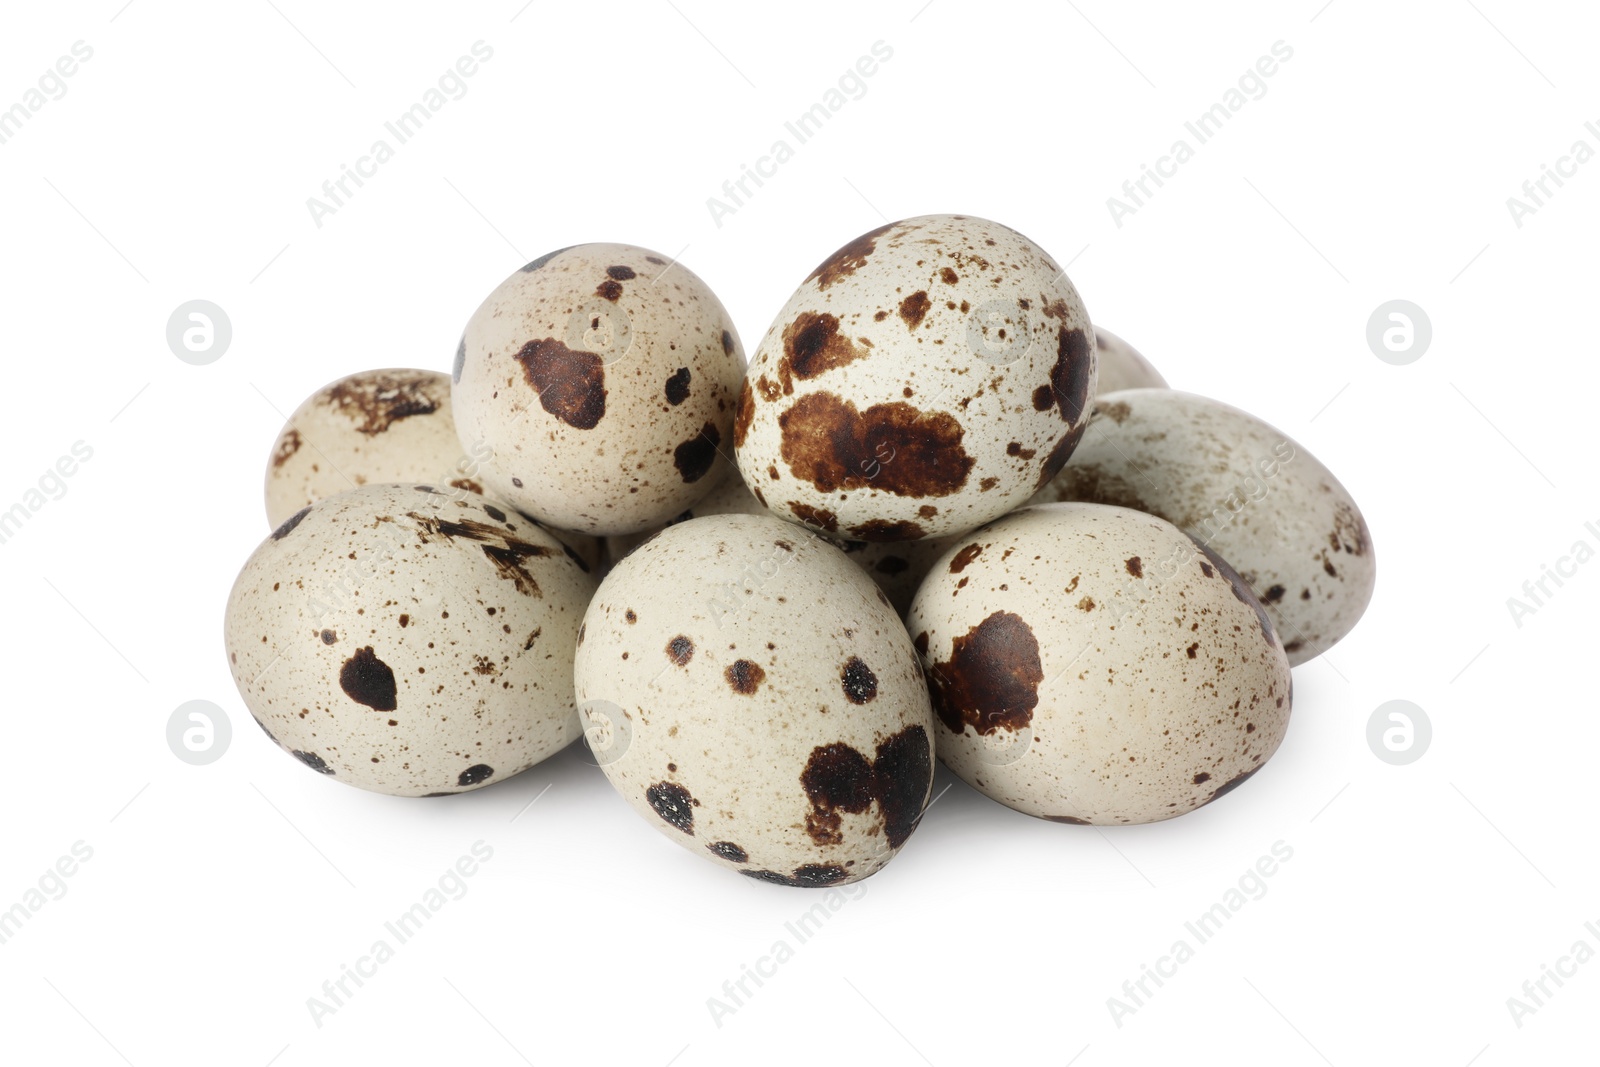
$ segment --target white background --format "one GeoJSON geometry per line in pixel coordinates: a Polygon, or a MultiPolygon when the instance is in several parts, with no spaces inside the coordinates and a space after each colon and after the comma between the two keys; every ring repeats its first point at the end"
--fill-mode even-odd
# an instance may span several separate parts
{"type": "Polygon", "coordinates": [[[79,840],[94,854],[0,951],[0,1058],[59,1056],[79,1064],[606,1063],[1333,1063],[1497,1064],[1592,1061],[1600,961],[1585,965],[1518,1027],[1505,1002],[1600,924],[1595,791],[1595,562],[1516,625],[1505,602],[1600,524],[1594,477],[1597,160],[1516,226],[1505,202],[1600,120],[1596,15],[1584,5],[1352,0],[1212,4],[712,3],[309,4],[303,0],[100,0],[10,9],[0,45],[0,108],[12,104],[79,39],[94,55],[0,152],[5,403],[0,510],[17,503],[78,440],[94,454],[0,551],[5,593],[4,830],[0,909],[17,902],[79,840]],[[1105,831],[1030,821],[955,783],[901,855],[802,945],[784,929],[821,896],[735,878],[671,845],[613,794],[580,745],[508,783],[440,803],[381,798],[308,773],[261,737],[234,692],[220,641],[223,603],[237,568],[265,533],[261,475],[282,415],[331,378],[384,365],[447,369],[462,325],[487,291],[528,258],[579,241],[629,241],[677,256],[715,288],[752,348],[794,286],[837,245],[885,220],[932,212],[976,213],[1017,227],[1066,263],[1094,318],[1140,347],[1175,384],[1263,415],[1334,469],[1366,511],[1381,567],[1377,595],[1355,633],[1299,670],[1289,738],[1266,770],[1225,801],[1167,824],[1105,831]],[[306,1005],[480,839],[494,851],[467,889],[319,1028],[306,1005]],[[305,204],[481,38],[494,57],[320,229],[305,204]],[[1144,207],[1115,225],[1106,204],[1281,39],[1294,56],[1144,207]],[[719,228],[705,205],[881,39],[894,53],[830,122],[719,228]],[[1119,1027],[1107,1005],[1280,841],[1294,853],[1239,914],[1119,1027]],[[233,322],[232,347],[208,367],[180,363],[164,341],[168,314],[196,297],[219,303],[233,322]],[[1419,303],[1434,324],[1431,349],[1408,367],[1381,363],[1364,340],[1372,309],[1395,297],[1419,303]],[[226,708],[234,741],[217,763],[186,766],[166,748],[167,717],[192,698],[226,708]],[[1435,737],[1422,760],[1395,768],[1368,751],[1367,717],[1397,697],[1426,709],[1435,737]],[[795,954],[719,1027],[706,1004],[782,938],[795,954]]]}

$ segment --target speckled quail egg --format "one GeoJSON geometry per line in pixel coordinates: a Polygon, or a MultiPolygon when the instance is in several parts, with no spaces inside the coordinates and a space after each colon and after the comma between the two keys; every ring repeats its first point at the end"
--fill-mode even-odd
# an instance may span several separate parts
{"type": "MultiPolygon", "coordinates": [[[[825,534],[818,534],[842,551],[874,580],[885,593],[897,613],[904,615],[918,586],[932,564],[959,535],[953,535],[908,542],[873,542],[848,540],[825,534]]],[[[731,463],[721,459],[711,476],[718,479],[717,486],[704,498],[672,520],[669,525],[697,517],[725,514],[771,515],[746,487],[731,463]]],[[[652,534],[636,534],[606,538],[606,549],[611,560],[620,559],[652,534]]]]}
{"type": "Polygon", "coordinates": [[[884,592],[897,613],[903,617],[923,579],[938,558],[963,535],[953,534],[939,537],[907,542],[869,542],[837,539],[833,543],[874,580],[884,592]]]}
{"type": "Polygon", "coordinates": [[[391,795],[418,796],[459,792],[508,778],[559,750],[579,735],[569,668],[581,618],[596,583],[549,533],[486,496],[450,494],[420,485],[370,485],[320,500],[286,519],[251,555],[234,584],[226,609],[225,639],[233,676],[245,704],[267,735],[309,768],[348,784],[391,795]]]}
{"type": "Polygon", "coordinates": [[[769,516],[718,515],[669,526],[620,561],[605,580],[585,614],[574,670],[581,719],[596,757],[612,784],[636,811],[670,840],[709,860],[758,880],[793,886],[826,886],[862,879],[894,857],[919,822],[932,782],[932,723],[927,689],[908,635],[881,591],[837,550],[808,530],[769,516]]]}
{"type": "Polygon", "coordinates": [[[817,267],[783,307],[753,356],[739,400],[734,439],[741,474],[758,497],[774,512],[846,539],[902,541],[962,533],[1023,503],[1061,468],[1080,437],[1095,388],[1096,359],[1089,319],[1077,292],[1058,264],[1032,241],[1001,224],[967,216],[930,215],[888,224],[852,240],[817,267]]]}
{"type": "Polygon", "coordinates": [[[1169,383],[1144,356],[1124,340],[1097,324],[1094,329],[1098,358],[1098,372],[1097,395],[1130,388],[1167,388],[1169,383]]]}
{"type": "Polygon", "coordinates": [[[1062,822],[1107,825],[1154,822],[1184,814],[1233,790],[1261,768],[1285,736],[1291,705],[1291,674],[1282,646],[1253,594],[1225,563],[1169,523],[1148,514],[1097,504],[1054,504],[1026,508],[972,533],[937,562],[913,602],[907,624],[925,661],[935,708],[938,756],[953,772],[988,796],[1027,814],[1062,822]]]}
{"type": "Polygon", "coordinates": [[[604,539],[607,555],[612,561],[619,560],[662,528],[702,516],[728,514],[766,515],[768,511],[754,497],[744,485],[731,461],[719,455],[706,479],[713,487],[707,494],[665,523],[637,533],[610,536],[604,539]]]}
{"type": "MultiPolygon", "coordinates": [[[[417,369],[383,369],[348,375],[315,392],[291,414],[273,447],[264,480],[268,526],[275,529],[307,504],[361,485],[396,482],[426,482],[449,494],[483,494],[478,467],[489,452],[483,441],[472,442],[464,452],[451,411],[451,383],[447,374],[417,369]]],[[[598,568],[602,561],[600,541],[592,537],[568,531],[550,531],[573,548],[589,567],[598,568]]]]}
{"type": "Polygon", "coordinates": [[[274,529],[305,505],[357,486],[373,483],[429,480],[434,484],[481,492],[473,477],[474,456],[463,453],[450,412],[449,376],[428,370],[382,369],[348,375],[320,389],[293,411],[274,445],[266,472],[265,489],[268,524],[274,529]]]}
{"type": "Polygon", "coordinates": [[[1096,404],[1088,435],[1064,471],[1035,500],[1084,500],[1135,508],[1174,522],[1232,563],[1260,598],[1283,639],[1291,664],[1298,665],[1324,652],[1353,629],[1373,595],[1376,573],[1372,540],[1362,513],[1340,481],[1307,450],[1264,421],[1221,402],[1173,390],[1133,390],[1103,395],[1096,404]]]}
{"type": "Polygon", "coordinates": [[[667,521],[703,496],[719,449],[728,450],[744,359],[729,315],[707,285],[682,265],[647,249],[621,244],[586,244],[560,250],[531,261],[496,288],[471,317],[457,351],[453,374],[453,408],[461,442],[488,445],[481,478],[490,492],[552,527],[599,535],[633,533],[667,521]]]}

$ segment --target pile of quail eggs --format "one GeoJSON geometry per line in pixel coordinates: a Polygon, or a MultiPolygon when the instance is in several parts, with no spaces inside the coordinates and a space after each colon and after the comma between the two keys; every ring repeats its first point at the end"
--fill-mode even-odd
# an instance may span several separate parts
{"type": "Polygon", "coordinates": [[[685,265],[638,246],[590,243],[542,255],[498,285],[466,323],[449,372],[388,368],[353,374],[320,390],[294,411],[271,450],[265,479],[269,533],[242,568],[226,605],[225,646],[241,698],[268,737],[313,772],[368,790],[404,797],[443,797],[508,779],[583,737],[617,793],[665,837],[741,875],[788,886],[832,886],[874,874],[907,842],[929,802],[936,758],[972,787],[1016,811],[1066,824],[1117,825],[1163,821],[1215,801],[1256,774],[1285,738],[1292,702],[1291,671],[1352,630],[1374,590],[1374,553],[1363,515],[1335,476],[1297,443],[1258,418],[1213,399],[1173,390],[1137,350],[1091,322],[1079,294],[1053,257],[1014,229],[970,216],[931,215],[892,223],[852,239],[805,277],[748,360],[723,304],[685,265]]]}

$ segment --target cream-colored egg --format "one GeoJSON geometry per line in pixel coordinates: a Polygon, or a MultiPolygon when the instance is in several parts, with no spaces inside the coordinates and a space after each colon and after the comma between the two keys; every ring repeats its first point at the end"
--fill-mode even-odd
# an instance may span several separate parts
{"type": "Polygon", "coordinates": [[[769,516],[721,515],[689,520],[666,528],[617,563],[588,607],[575,660],[574,679],[586,735],[611,784],[638,813],[675,844],[754,879],[796,886],[833,885],[865,878],[888,862],[918,825],[932,783],[932,724],[926,685],[905,629],[880,590],[836,549],[806,529],[769,516]]]}
{"type": "Polygon", "coordinates": [[[578,736],[570,668],[581,618],[596,582],[548,532],[487,497],[452,495],[426,485],[372,485],[327,498],[296,512],[263,541],[242,568],[227,602],[224,635],[234,681],[247,708],[270,738],[314,770],[360,788],[402,796],[450,794],[506,779],[559,750],[578,736]]]}
{"type": "MultiPolygon", "coordinates": [[[[843,552],[873,579],[886,594],[897,613],[904,615],[918,586],[932,564],[959,535],[905,542],[875,542],[847,540],[824,534],[825,539],[843,552]]],[[[750,492],[731,463],[720,461],[712,476],[718,479],[717,486],[708,495],[674,519],[673,524],[697,517],[726,514],[768,515],[772,513],[750,492]]],[[[606,549],[611,560],[620,559],[655,532],[606,538],[606,549]]]]}
{"type": "Polygon", "coordinates": [[[268,525],[273,529],[309,503],[362,485],[405,481],[422,482],[474,492],[483,490],[474,477],[477,458],[461,450],[450,408],[450,381],[446,374],[418,369],[382,369],[351,374],[318,390],[291,413],[272,449],[264,482],[268,525]]]}
{"type": "Polygon", "coordinates": [[[1233,565],[1256,592],[1281,635],[1291,663],[1298,665],[1324,652],[1352,630],[1370,602],[1376,579],[1375,554],[1367,524],[1351,495],[1326,466],[1287,435],[1248,413],[1208,398],[1163,388],[1105,393],[1096,404],[1089,432],[1065,470],[1034,499],[1038,502],[1080,500],[1132,507],[1165,518],[1205,543],[1233,565]]]}
{"type": "Polygon", "coordinates": [[[719,451],[731,454],[731,431],[744,360],[730,317],[707,285],[682,265],[647,249],[621,244],[586,244],[560,250],[528,263],[494,290],[468,321],[455,361],[453,405],[460,442],[470,451],[483,450],[482,479],[488,491],[550,526],[598,535],[633,533],[664,523],[703,496],[719,451]]]}
{"type": "Polygon", "coordinates": [[[664,527],[702,516],[729,514],[767,515],[767,511],[745,487],[731,461],[719,456],[706,480],[714,486],[707,494],[667,522],[638,533],[608,536],[604,541],[609,559],[614,562],[621,559],[664,527]]]}
{"type": "MultiPolygon", "coordinates": [[[[479,466],[488,453],[480,441],[471,452],[461,448],[451,410],[449,376],[437,372],[412,369],[384,369],[348,375],[315,392],[291,414],[273,447],[264,480],[268,526],[275,529],[302,508],[318,500],[364,485],[387,483],[427,483],[442,492],[466,499],[483,493],[479,466]]],[[[603,563],[602,544],[594,537],[570,531],[551,529],[593,571],[603,563]]]]}
{"type": "Polygon", "coordinates": [[[845,539],[903,541],[962,533],[1023,503],[1059,470],[1079,438],[1095,388],[1095,351],[1084,305],[1060,266],[1031,240],[1005,226],[969,216],[929,215],[890,224],[852,240],[815,269],[781,310],[752,358],[739,402],[734,438],[742,476],[772,511],[845,539]]]}
{"type": "Polygon", "coordinates": [[[1094,328],[1099,363],[1097,395],[1130,388],[1166,388],[1169,384],[1150,362],[1127,342],[1097,324],[1094,328]]]}
{"type": "Polygon", "coordinates": [[[956,775],[997,801],[1034,816],[1063,822],[1108,825],[1154,822],[1186,813],[1231,791],[1260,769],[1285,736],[1292,698],[1289,666],[1281,645],[1252,593],[1227,565],[1166,521],[1131,510],[1094,504],[1056,504],[1025,508],[969,535],[937,562],[913,602],[907,625],[926,664],[934,701],[938,756],[956,775]]]}

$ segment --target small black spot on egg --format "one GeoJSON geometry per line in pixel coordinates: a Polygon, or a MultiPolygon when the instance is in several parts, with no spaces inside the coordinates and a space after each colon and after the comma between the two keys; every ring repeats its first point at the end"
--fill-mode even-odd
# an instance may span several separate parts
{"type": "Polygon", "coordinates": [[[847,877],[847,870],[837,865],[826,865],[808,864],[795,869],[792,875],[785,875],[768,870],[742,870],[740,874],[768,883],[792,887],[809,888],[823,887],[835,884],[847,877]]]}
{"type": "Polygon", "coordinates": [[[1242,773],[1231,779],[1218,788],[1205,803],[1210,803],[1235,790],[1260,770],[1259,766],[1242,773]]]}
{"type": "Polygon", "coordinates": [[[765,672],[757,663],[744,659],[739,659],[724,670],[725,679],[733,691],[742,695],[753,695],[765,680],[765,672]]]}
{"type": "Polygon", "coordinates": [[[309,505],[297,512],[275,529],[270,538],[275,541],[281,540],[296,528],[305,517],[310,509],[309,505]]]}
{"type": "Polygon", "coordinates": [[[316,753],[295,750],[291,753],[304,764],[319,773],[331,776],[335,774],[334,770],[327,766],[324,760],[316,753]]]}
{"type": "Polygon", "coordinates": [[[458,784],[464,787],[478,784],[490,778],[494,773],[492,767],[484,764],[476,764],[461,772],[458,778],[458,784]]]}
{"type": "Polygon", "coordinates": [[[845,665],[841,675],[842,688],[847,698],[854,704],[861,705],[871,702],[877,696],[878,680],[875,674],[867,664],[858,657],[852,656],[845,665]]]}
{"type": "Polygon", "coordinates": [[[664,390],[665,396],[669,403],[675,406],[684,402],[690,395],[691,374],[688,367],[679,367],[676,372],[667,379],[664,390]]]}
{"type": "Polygon", "coordinates": [[[373,647],[369,645],[356,651],[343,665],[340,672],[340,686],[352,700],[378,711],[393,711],[396,707],[396,682],[393,670],[375,655],[373,647]]]}
{"type": "Polygon", "coordinates": [[[661,782],[646,788],[646,799],[654,811],[668,824],[688,835],[693,836],[693,808],[696,802],[687,789],[675,783],[661,782]]]}
{"type": "Polygon", "coordinates": [[[707,845],[708,850],[720,857],[736,863],[745,863],[748,859],[748,854],[742,847],[732,842],[723,841],[712,843],[707,845]]]}
{"type": "Polygon", "coordinates": [[[521,268],[521,272],[527,273],[531,273],[541,268],[558,255],[567,250],[570,246],[555,250],[547,253],[531,261],[521,268]]]}

